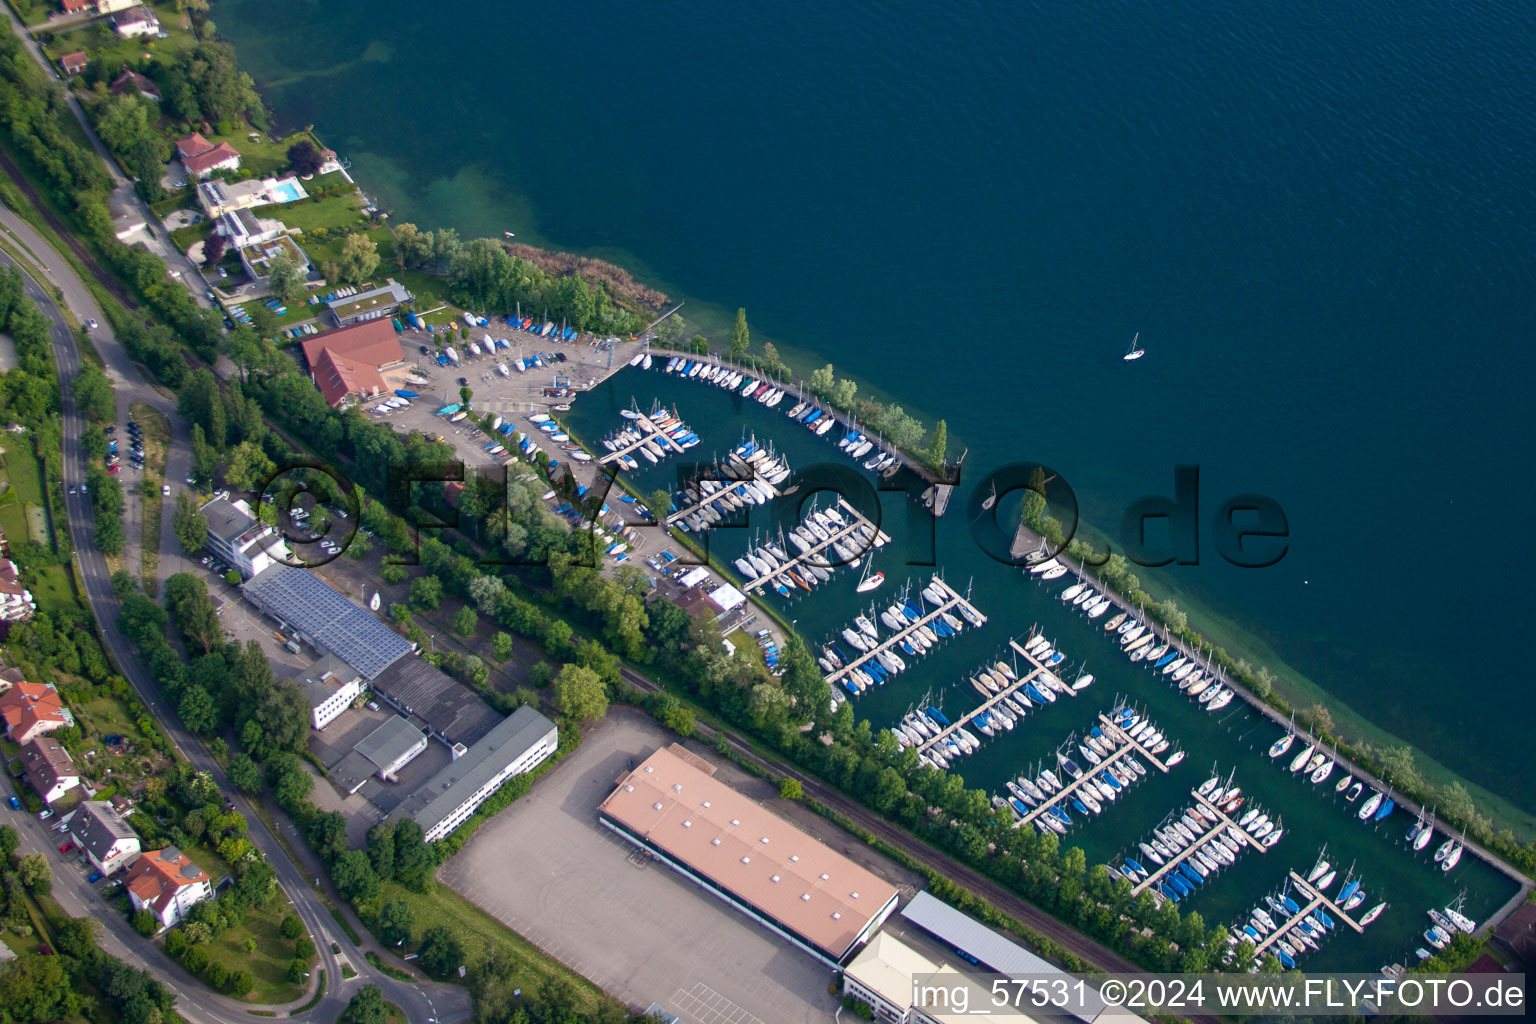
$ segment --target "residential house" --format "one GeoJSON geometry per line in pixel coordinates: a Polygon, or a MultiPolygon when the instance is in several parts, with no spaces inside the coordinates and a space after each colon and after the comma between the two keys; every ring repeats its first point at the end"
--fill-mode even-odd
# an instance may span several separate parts
{"type": "Polygon", "coordinates": [[[20,681],[0,695],[0,716],[4,719],[6,736],[17,744],[22,745],[62,727],[74,724],[73,716],[63,705],[62,701],[53,685],[20,681]]]}
{"type": "Polygon", "coordinates": [[[89,58],[83,50],[70,53],[60,56],[60,64],[66,76],[72,76],[78,74],[84,70],[88,64],[89,58]]]}
{"type": "Polygon", "coordinates": [[[183,853],[171,846],[161,850],[143,852],[128,870],[124,880],[134,909],[150,909],[163,929],[179,922],[193,905],[213,897],[213,888],[209,876],[183,853]]]}
{"type": "Polygon", "coordinates": [[[85,801],[79,806],[69,828],[70,834],[86,853],[92,864],[104,875],[110,875],[123,868],[130,866],[140,855],[140,842],[138,836],[111,804],[105,801],[85,801]]]}
{"type": "Polygon", "coordinates": [[[230,246],[239,249],[273,240],[283,234],[284,226],[280,221],[257,217],[249,209],[236,209],[219,216],[215,229],[226,238],[230,246]]]}
{"type": "Polygon", "coordinates": [[[72,789],[80,785],[79,773],[69,754],[60,744],[45,736],[29,742],[22,747],[21,756],[27,778],[45,805],[50,807],[72,789]]]}
{"type": "Polygon", "coordinates": [[[125,11],[138,5],[141,0],[93,0],[93,2],[88,2],[86,6],[94,6],[97,14],[109,14],[121,11],[125,11]]]}
{"type": "Polygon", "coordinates": [[[23,621],[32,617],[36,610],[36,604],[32,594],[21,584],[19,568],[10,558],[0,558],[0,621],[11,622],[23,621]]]}
{"type": "Polygon", "coordinates": [[[131,95],[135,93],[144,98],[157,102],[162,101],[162,95],[155,83],[145,76],[125,68],[122,74],[110,84],[110,91],[115,95],[131,95]]]}
{"type": "Polygon", "coordinates": [[[241,158],[239,152],[226,142],[213,144],[198,132],[194,131],[190,136],[176,142],[177,155],[190,178],[203,179],[216,170],[223,169],[238,169],[241,158]]]}
{"type": "MultiPolygon", "coordinates": [[[[110,15],[109,21],[118,35],[125,38],[158,35],[161,31],[161,26],[154,11],[144,6],[133,6],[110,15]]],[[[103,7],[112,0],[99,0],[98,7],[103,7]]]]}
{"type": "Polygon", "coordinates": [[[67,15],[80,13],[95,5],[85,0],[61,0],[61,8],[63,13],[67,15]]]}
{"type": "Polygon", "coordinates": [[[297,202],[308,196],[296,177],[290,175],[281,179],[274,178],[250,179],[237,182],[228,182],[215,178],[197,184],[196,194],[199,204],[210,219],[232,212],[264,205],[297,202]]]}

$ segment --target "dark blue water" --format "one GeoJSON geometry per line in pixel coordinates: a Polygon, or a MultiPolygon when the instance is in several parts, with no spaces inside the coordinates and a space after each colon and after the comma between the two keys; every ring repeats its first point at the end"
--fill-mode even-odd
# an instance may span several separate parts
{"type": "Polygon", "coordinates": [[[1536,492],[1522,450],[1531,429],[1536,237],[1536,8],[1510,0],[1477,2],[1023,3],[775,0],[744,6],[701,1],[461,4],[447,12],[397,0],[366,4],[224,0],[215,12],[286,127],[314,124],[398,219],[611,254],[681,296],[748,308],[756,331],[864,381],[928,420],[944,415],[972,470],[1022,457],[1049,462],[1070,480],[1089,520],[1111,526],[1138,495],[1170,492],[1175,462],[1202,466],[1202,516],[1232,492],[1261,491],[1287,511],[1294,542],[1278,567],[1243,571],[1223,564],[1206,539],[1201,562],[1158,577],[1226,615],[1301,674],[1475,782],[1534,812],[1526,715],[1509,709],[1530,687],[1521,585],[1534,548],[1525,520],[1536,492]],[[1119,358],[1135,330],[1149,353],[1135,365],[1119,358]]]}

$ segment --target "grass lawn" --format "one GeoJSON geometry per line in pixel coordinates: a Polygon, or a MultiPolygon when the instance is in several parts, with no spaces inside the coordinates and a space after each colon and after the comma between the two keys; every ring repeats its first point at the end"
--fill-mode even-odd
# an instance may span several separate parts
{"type": "Polygon", "coordinates": [[[495,949],[509,962],[517,964],[516,985],[526,990],[533,990],[536,982],[550,976],[563,975],[580,995],[581,1004],[574,1008],[586,1013],[593,1012],[605,995],[588,980],[548,956],[531,943],[445,885],[434,885],[430,894],[418,894],[392,882],[385,886],[382,901],[405,900],[411,908],[414,934],[419,937],[429,928],[441,925],[450,928],[464,947],[466,963],[473,964],[495,949]]]}
{"type": "Polygon", "coordinates": [[[166,501],[161,494],[166,456],[171,437],[170,426],[163,414],[145,403],[132,403],[130,413],[141,426],[144,440],[145,467],[140,476],[141,499],[143,503],[143,533],[141,545],[141,579],[145,592],[153,595],[157,578],[161,523],[166,501]]]}
{"type": "Polygon", "coordinates": [[[308,131],[298,131],[280,140],[274,140],[268,135],[246,125],[242,129],[227,135],[212,134],[206,136],[211,143],[227,142],[240,152],[242,159],[240,169],[242,176],[259,178],[278,174],[288,167],[287,149],[305,138],[314,143],[317,149],[323,148],[308,131]]]}
{"type": "Polygon", "coordinates": [[[171,34],[168,39],[140,38],[120,38],[104,18],[89,24],[53,34],[53,39],[42,47],[56,68],[59,57],[63,54],[83,50],[93,57],[101,57],[109,67],[116,69],[125,63],[134,64],[147,58],[166,66],[176,64],[196,43],[189,32],[173,31],[165,13],[161,10],[162,23],[171,34]]]}
{"type": "Polygon", "coordinates": [[[192,209],[197,207],[195,191],[189,187],[183,189],[175,190],[167,197],[151,205],[151,210],[162,219],[178,209],[192,209]]]}
{"type": "Polygon", "coordinates": [[[323,198],[317,202],[312,199],[306,199],[278,206],[260,208],[260,214],[280,220],[289,227],[298,229],[308,234],[318,228],[343,231],[368,226],[369,220],[361,212],[361,200],[356,194],[323,198]]]}
{"type": "MultiPolygon", "coordinates": [[[[318,269],[323,262],[339,258],[344,235],[339,233],[319,242],[304,237],[300,239],[314,266],[318,269]]],[[[394,248],[393,237],[388,228],[379,226],[365,232],[375,243],[379,252],[381,270],[392,263],[394,248]]],[[[383,276],[376,272],[376,276],[383,276]]]]}
{"type": "Polygon", "coordinates": [[[119,735],[136,749],[142,749],[145,738],[121,701],[109,695],[82,704],[73,702],[72,708],[77,717],[85,721],[93,732],[101,736],[119,735]]]}
{"type": "Polygon", "coordinates": [[[193,224],[175,229],[170,232],[172,241],[181,252],[186,253],[194,244],[206,240],[212,233],[216,222],[205,219],[193,224]]]}
{"type": "Polygon", "coordinates": [[[209,962],[222,962],[231,972],[244,969],[250,973],[255,981],[252,991],[242,998],[248,1002],[261,1004],[290,1002],[303,996],[303,986],[288,982],[287,971],[293,958],[294,941],[282,937],[279,928],[286,902],[278,899],[272,908],[250,911],[233,927],[208,944],[209,962]],[[248,952],[246,947],[249,940],[255,941],[255,953],[248,952]]]}
{"type": "Polygon", "coordinates": [[[17,15],[27,27],[36,27],[42,25],[49,20],[49,14],[58,9],[58,5],[47,0],[6,0],[7,4],[17,15]]]}
{"type": "Polygon", "coordinates": [[[0,496],[0,526],[4,527],[7,537],[16,542],[30,539],[40,544],[51,547],[43,498],[40,465],[28,449],[26,440],[16,438],[5,443],[6,452],[0,459],[0,480],[10,483],[0,496]]]}

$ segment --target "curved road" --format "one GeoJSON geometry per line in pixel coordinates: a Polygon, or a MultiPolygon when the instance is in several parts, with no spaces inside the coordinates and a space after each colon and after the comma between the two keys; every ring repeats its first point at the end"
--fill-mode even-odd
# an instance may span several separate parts
{"type": "MultiPolygon", "coordinates": [[[[462,987],[430,983],[408,984],[387,977],[367,963],[360,950],[337,927],[310,884],[316,867],[295,865],[242,794],[227,782],[206,747],[161,706],[157,684],[138,662],[130,642],[116,627],[119,605],[103,554],[92,545],[93,513],[88,494],[66,495],[66,508],[80,574],[102,638],[119,668],[155,715],[185,758],[220,781],[249,822],[249,838],[277,872],[279,883],[315,941],[327,979],[327,992],[316,1006],[295,1018],[331,1024],[357,986],[372,982],[413,1021],[461,1021],[469,1018],[470,1000],[462,987]],[[332,941],[345,950],[357,977],[343,982],[338,957],[330,951],[332,941]]],[[[144,401],[166,414],[174,429],[167,459],[166,480],[184,480],[190,459],[189,427],[175,415],[175,401],[150,387],[116,341],[101,310],[70,269],[38,234],[8,210],[0,210],[0,222],[46,265],[46,282],[61,289],[65,303],[81,321],[93,317],[101,324],[92,337],[122,402],[144,401]]],[[[61,871],[67,905],[107,922],[103,944],[128,962],[147,967],[179,993],[178,1010],[192,1022],[249,1022],[251,1006],[209,992],[201,983],[189,984],[185,974],[158,949],[137,936],[112,914],[91,913],[92,901],[98,901],[71,863],[61,871]]],[[[61,383],[70,381],[80,372],[78,342],[52,295],[25,268],[28,294],[51,321],[56,362],[61,383]]],[[[66,383],[63,398],[63,473],[66,492],[84,482],[85,468],[79,444],[85,424],[66,383]]],[[[167,511],[162,517],[159,579],[194,566],[180,555],[167,511]]],[[[35,819],[18,831],[45,844],[50,837],[35,819]]],[[[0,251],[0,263],[15,265],[8,255],[0,251]]]]}

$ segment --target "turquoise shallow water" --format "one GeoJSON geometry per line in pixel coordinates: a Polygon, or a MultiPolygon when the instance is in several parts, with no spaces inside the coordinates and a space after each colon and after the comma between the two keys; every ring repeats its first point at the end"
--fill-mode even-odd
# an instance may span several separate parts
{"type": "MultiPolygon", "coordinates": [[[[1536,13],[1511,0],[1445,5],[1368,0],[1341,8],[1274,0],[1246,4],[809,2],[588,4],[460,4],[450,17],[401,1],[223,0],[215,13],[286,127],[314,123],[397,219],[613,254],[677,294],[748,307],[757,332],[821,355],[930,420],[943,414],[972,474],[1017,458],[1048,462],[1070,480],[1088,520],[1111,527],[1138,496],[1171,492],[1175,463],[1201,465],[1202,517],[1230,493],[1260,491],[1287,511],[1291,551],[1275,568],[1242,571],[1216,557],[1205,524],[1201,565],[1167,570],[1164,579],[1225,612],[1334,694],[1467,776],[1536,813],[1536,757],[1518,713],[1532,678],[1521,628],[1521,569],[1534,553],[1525,514],[1536,491],[1517,446],[1531,429],[1536,160],[1536,13]],[[1149,354],[1133,365],[1118,358],[1136,330],[1149,354]]],[[[971,578],[995,625],[925,664],[922,676],[867,699],[876,720],[973,666],[986,649],[1039,618],[1107,687],[1158,702],[1156,717],[1200,747],[1184,778],[1142,786],[1121,825],[1106,818],[1081,835],[1092,858],[1106,857],[1217,758],[1282,810],[1295,833],[1278,847],[1289,866],[1308,862],[1324,837],[1364,863],[1394,900],[1393,925],[1345,949],[1379,962],[1446,886],[1331,809],[1236,753],[1274,738],[1234,715],[1213,723],[1107,656],[1107,647],[1031,588],[975,553],[953,513],[940,532],[939,560],[953,578],[971,578]]],[[[1095,701],[1078,701],[978,756],[964,773],[990,783],[1082,725],[1095,701]]],[[[695,389],[625,373],[610,387],[614,400],[674,398],[703,434],[711,405],[695,389]]],[[[1284,873],[1252,858],[1207,896],[1216,902],[1284,873]]],[[[848,599],[816,594],[805,601],[802,627],[829,629],[848,599]]],[[[585,398],[574,413],[583,426],[608,426],[616,414],[585,398]]],[[[1466,867],[1479,899],[1497,902],[1500,887],[1466,867]]]]}

